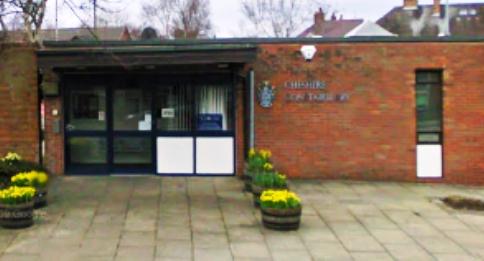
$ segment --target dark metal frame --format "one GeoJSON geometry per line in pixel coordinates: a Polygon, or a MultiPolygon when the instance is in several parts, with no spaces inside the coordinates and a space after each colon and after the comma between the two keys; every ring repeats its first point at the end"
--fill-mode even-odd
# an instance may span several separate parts
{"type": "Polygon", "coordinates": [[[439,84],[441,89],[441,107],[439,108],[442,112],[440,124],[441,131],[439,132],[418,131],[418,113],[417,108],[415,105],[416,133],[416,145],[441,145],[442,147],[441,155],[442,163],[442,177],[430,178],[432,177],[424,178],[420,179],[441,179],[445,177],[445,165],[444,142],[444,121],[445,117],[443,108],[444,104],[444,82],[443,78],[444,70],[442,69],[438,69],[432,68],[434,69],[419,69],[415,70],[415,100],[417,96],[416,88],[418,84],[439,84]],[[440,73],[439,82],[426,82],[418,81],[417,76],[420,72],[431,72],[440,73]],[[439,142],[419,142],[419,134],[428,134],[426,133],[433,134],[439,134],[439,142]]]}
{"type": "MultiPolygon", "coordinates": [[[[106,130],[100,131],[64,131],[65,172],[68,174],[81,175],[126,174],[146,174],[146,173],[170,176],[231,176],[235,175],[236,163],[236,101],[236,86],[237,82],[234,72],[226,73],[207,75],[186,75],[182,78],[178,76],[155,74],[148,75],[144,73],[136,74],[129,74],[127,77],[122,74],[111,74],[108,78],[106,75],[90,76],[90,80],[86,80],[86,76],[83,77],[77,74],[70,74],[64,75],[61,79],[61,84],[63,88],[64,116],[64,129],[69,120],[70,100],[70,94],[72,89],[77,89],[83,87],[72,86],[71,81],[76,80],[92,85],[105,86],[106,94],[106,130]],[[157,107],[155,96],[156,90],[164,85],[181,81],[189,83],[193,93],[193,97],[197,97],[197,84],[217,81],[222,80],[226,82],[231,91],[232,97],[231,106],[232,119],[229,131],[198,131],[196,116],[197,104],[192,105],[193,115],[193,129],[190,131],[164,131],[158,130],[156,125],[157,119],[155,112],[157,107]],[[152,127],[151,131],[142,132],[138,131],[115,131],[113,128],[113,95],[114,89],[121,89],[127,85],[122,84],[118,86],[118,83],[127,81],[113,80],[115,75],[123,79],[144,76],[147,83],[149,78],[151,84],[139,88],[151,90],[151,95],[152,127]],[[193,137],[194,169],[194,173],[178,174],[158,174],[156,162],[157,157],[156,150],[156,143],[157,137],[184,137],[182,136],[193,137]],[[202,173],[196,173],[196,137],[232,137],[234,142],[233,147],[233,157],[234,168],[233,173],[220,174],[202,173]],[[151,137],[152,162],[151,166],[141,167],[123,167],[114,164],[113,142],[115,137],[151,137]],[[69,137],[102,137],[106,139],[107,147],[107,164],[70,164],[69,137]]],[[[197,103],[195,98],[193,103],[197,103]]]]}
{"type": "MultiPolygon", "coordinates": [[[[439,144],[443,145],[444,133],[443,123],[444,119],[443,102],[444,93],[443,84],[443,70],[441,69],[419,69],[415,71],[415,89],[416,91],[418,85],[421,84],[439,84],[439,85],[441,89],[441,106],[439,109],[441,110],[442,114],[440,121],[440,127],[441,131],[440,132],[430,131],[419,131],[418,128],[418,112],[416,107],[415,113],[417,122],[416,127],[416,132],[417,134],[416,139],[416,143],[419,144],[439,144]],[[432,82],[418,81],[417,78],[418,73],[419,73],[423,72],[440,73],[439,81],[437,82],[432,82]],[[438,134],[439,136],[439,141],[437,142],[420,142],[419,139],[419,134],[438,134]]],[[[415,92],[415,97],[417,97],[417,92],[415,92]]]]}

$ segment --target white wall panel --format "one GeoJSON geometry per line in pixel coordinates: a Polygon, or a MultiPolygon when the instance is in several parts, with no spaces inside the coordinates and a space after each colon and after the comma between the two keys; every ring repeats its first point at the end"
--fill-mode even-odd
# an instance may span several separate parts
{"type": "Polygon", "coordinates": [[[196,166],[197,174],[234,174],[234,137],[198,137],[196,140],[196,166]]]}
{"type": "Polygon", "coordinates": [[[194,174],[194,162],[193,141],[193,137],[157,137],[157,172],[160,174],[194,174]]]}
{"type": "Polygon", "coordinates": [[[417,145],[417,177],[422,178],[438,178],[442,177],[442,145],[433,145],[428,144],[424,145],[417,145]]]}

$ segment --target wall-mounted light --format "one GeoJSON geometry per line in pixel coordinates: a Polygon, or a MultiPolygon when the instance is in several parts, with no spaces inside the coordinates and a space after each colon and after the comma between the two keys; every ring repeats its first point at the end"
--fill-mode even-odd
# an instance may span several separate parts
{"type": "Polygon", "coordinates": [[[301,47],[300,51],[306,61],[309,62],[313,59],[315,54],[316,54],[317,50],[315,46],[313,45],[305,45],[301,47]]]}

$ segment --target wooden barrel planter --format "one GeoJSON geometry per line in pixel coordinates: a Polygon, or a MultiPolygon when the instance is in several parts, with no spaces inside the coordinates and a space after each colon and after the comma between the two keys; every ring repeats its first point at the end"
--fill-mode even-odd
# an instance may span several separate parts
{"type": "Polygon", "coordinates": [[[253,184],[251,184],[253,196],[253,203],[255,207],[259,207],[260,205],[260,197],[262,193],[266,188],[253,184]]]}
{"type": "Polygon", "coordinates": [[[27,203],[21,204],[12,205],[0,204],[0,226],[7,228],[25,228],[33,225],[34,221],[33,220],[33,212],[34,202],[33,200],[27,203]]]}
{"type": "Polygon", "coordinates": [[[286,209],[262,208],[261,209],[262,220],[263,224],[266,228],[276,230],[283,231],[296,230],[299,228],[301,219],[302,207],[298,207],[300,208],[286,209]]]}
{"type": "Polygon", "coordinates": [[[242,177],[242,178],[244,182],[244,191],[248,192],[252,192],[252,176],[247,173],[243,173],[245,174],[242,177]]]}
{"type": "Polygon", "coordinates": [[[34,200],[34,209],[41,208],[47,205],[47,195],[48,191],[47,188],[38,188],[35,193],[34,200]]]}
{"type": "Polygon", "coordinates": [[[10,179],[6,177],[0,177],[0,189],[3,189],[8,187],[10,179]]]}

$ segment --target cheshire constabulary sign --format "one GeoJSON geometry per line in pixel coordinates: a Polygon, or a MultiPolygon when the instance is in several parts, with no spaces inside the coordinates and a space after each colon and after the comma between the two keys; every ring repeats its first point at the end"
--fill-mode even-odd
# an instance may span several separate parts
{"type": "Polygon", "coordinates": [[[284,87],[288,92],[286,95],[286,102],[295,102],[299,103],[314,102],[318,103],[329,102],[345,102],[349,100],[349,93],[329,93],[327,90],[327,84],[322,81],[289,81],[284,83],[284,87]]]}

